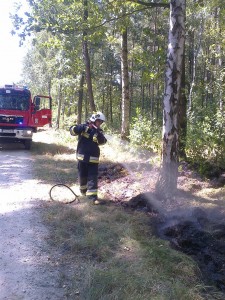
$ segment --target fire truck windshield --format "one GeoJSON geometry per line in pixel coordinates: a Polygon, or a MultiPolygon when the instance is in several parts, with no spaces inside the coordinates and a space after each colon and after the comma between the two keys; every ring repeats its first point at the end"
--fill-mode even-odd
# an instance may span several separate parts
{"type": "Polygon", "coordinates": [[[8,93],[10,94],[3,93],[5,94],[0,94],[0,111],[1,109],[14,110],[18,110],[25,111],[29,109],[29,95],[27,94],[14,94],[8,93]]]}

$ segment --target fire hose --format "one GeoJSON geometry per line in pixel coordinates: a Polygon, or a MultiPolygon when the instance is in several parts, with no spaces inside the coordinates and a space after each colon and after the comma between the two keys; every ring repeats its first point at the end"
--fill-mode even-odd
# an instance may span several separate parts
{"type": "Polygon", "coordinates": [[[78,203],[80,202],[79,197],[70,187],[65,184],[60,183],[52,186],[49,192],[50,200],[58,202],[68,204],[76,201],[78,203]]]}

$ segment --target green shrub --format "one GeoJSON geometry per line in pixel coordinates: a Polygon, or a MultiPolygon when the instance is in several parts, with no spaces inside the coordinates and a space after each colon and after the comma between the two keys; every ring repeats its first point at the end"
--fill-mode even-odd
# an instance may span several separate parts
{"type": "Polygon", "coordinates": [[[151,121],[147,115],[140,114],[140,110],[137,110],[137,116],[132,119],[132,123],[130,129],[130,139],[131,145],[140,147],[154,152],[158,152],[161,148],[161,131],[162,131],[161,127],[151,121]]]}
{"type": "Polygon", "coordinates": [[[214,115],[208,115],[204,112],[195,113],[193,112],[189,117],[187,137],[186,151],[187,155],[192,162],[197,164],[199,170],[201,174],[207,176],[211,168],[225,168],[225,133],[223,129],[222,120],[214,115]]]}

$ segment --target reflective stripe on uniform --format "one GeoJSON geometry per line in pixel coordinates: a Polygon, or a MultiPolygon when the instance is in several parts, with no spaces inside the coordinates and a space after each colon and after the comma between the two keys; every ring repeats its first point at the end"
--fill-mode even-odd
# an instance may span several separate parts
{"type": "Polygon", "coordinates": [[[90,156],[89,162],[94,163],[99,163],[99,157],[96,157],[90,156]]]}
{"type": "Polygon", "coordinates": [[[97,195],[98,191],[97,189],[91,189],[93,190],[88,190],[86,194],[86,195],[91,196],[93,195],[97,195]]]}
{"type": "Polygon", "coordinates": [[[98,143],[97,134],[94,134],[93,137],[93,142],[94,142],[98,143]]]}
{"type": "Polygon", "coordinates": [[[78,160],[84,160],[84,155],[82,154],[77,153],[77,156],[76,156],[78,160]]]}
{"type": "Polygon", "coordinates": [[[91,135],[87,132],[89,128],[90,127],[86,126],[85,131],[80,134],[86,138],[89,138],[90,136],[91,135]]]}
{"type": "MultiPolygon", "coordinates": [[[[99,157],[96,157],[90,156],[89,161],[91,163],[99,163],[99,157]]],[[[85,160],[84,159],[84,155],[82,154],[77,153],[77,154],[76,158],[81,161],[85,160]]]]}
{"type": "Polygon", "coordinates": [[[80,134],[86,138],[89,138],[90,136],[90,134],[86,132],[83,132],[80,134]]]}

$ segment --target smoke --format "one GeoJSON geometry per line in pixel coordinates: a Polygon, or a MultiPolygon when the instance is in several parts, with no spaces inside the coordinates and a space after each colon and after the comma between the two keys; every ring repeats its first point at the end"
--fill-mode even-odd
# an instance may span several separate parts
{"type": "Polygon", "coordinates": [[[191,219],[195,218],[194,210],[199,207],[207,211],[209,207],[212,215],[216,214],[215,211],[219,204],[220,210],[225,210],[220,208],[224,202],[221,195],[220,197],[221,201],[214,197],[209,189],[209,195],[206,195],[207,191],[207,182],[202,179],[194,172],[188,169],[187,164],[181,164],[179,168],[178,181],[178,190],[172,199],[165,199],[163,194],[159,195],[155,193],[155,186],[159,176],[160,158],[157,154],[134,146],[130,143],[119,138],[118,136],[106,135],[108,141],[105,146],[105,150],[102,155],[106,155],[105,159],[109,161],[120,163],[129,173],[129,177],[132,182],[127,185],[127,189],[132,189],[135,185],[136,189],[132,195],[134,197],[140,194],[144,194],[146,201],[162,214],[169,214],[172,219],[175,216],[180,216],[186,219],[191,219]]]}
{"type": "MultiPolygon", "coordinates": [[[[160,164],[160,160],[159,156],[155,153],[134,146],[130,143],[126,141],[122,140],[118,137],[110,135],[106,135],[107,140],[107,144],[102,147],[104,147],[103,156],[106,155],[105,159],[111,161],[121,164],[128,172],[128,179],[126,180],[127,184],[126,186],[121,186],[121,197],[124,197],[121,202],[131,201],[130,205],[134,205],[139,202],[138,206],[140,207],[141,202],[143,206],[147,206],[147,209],[151,209],[159,211],[163,214],[165,213],[165,209],[163,208],[162,204],[156,197],[154,193],[156,183],[158,179],[159,168],[160,164]],[[128,190],[125,193],[124,189],[128,190]],[[131,197],[126,197],[128,195],[131,197]]],[[[118,184],[119,185],[123,181],[122,178],[118,184]]]]}
{"type": "Polygon", "coordinates": [[[106,145],[103,147],[107,147],[107,156],[114,161],[116,161],[120,163],[130,172],[145,169],[150,169],[154,166],[159,168],[159,160],[158,155],[147,150],[142,149],[134,146],[129,143],[129,142],[122,140],[118,137],[110,135],[106,135],[106,137],[108,141],[106,145]]]}

